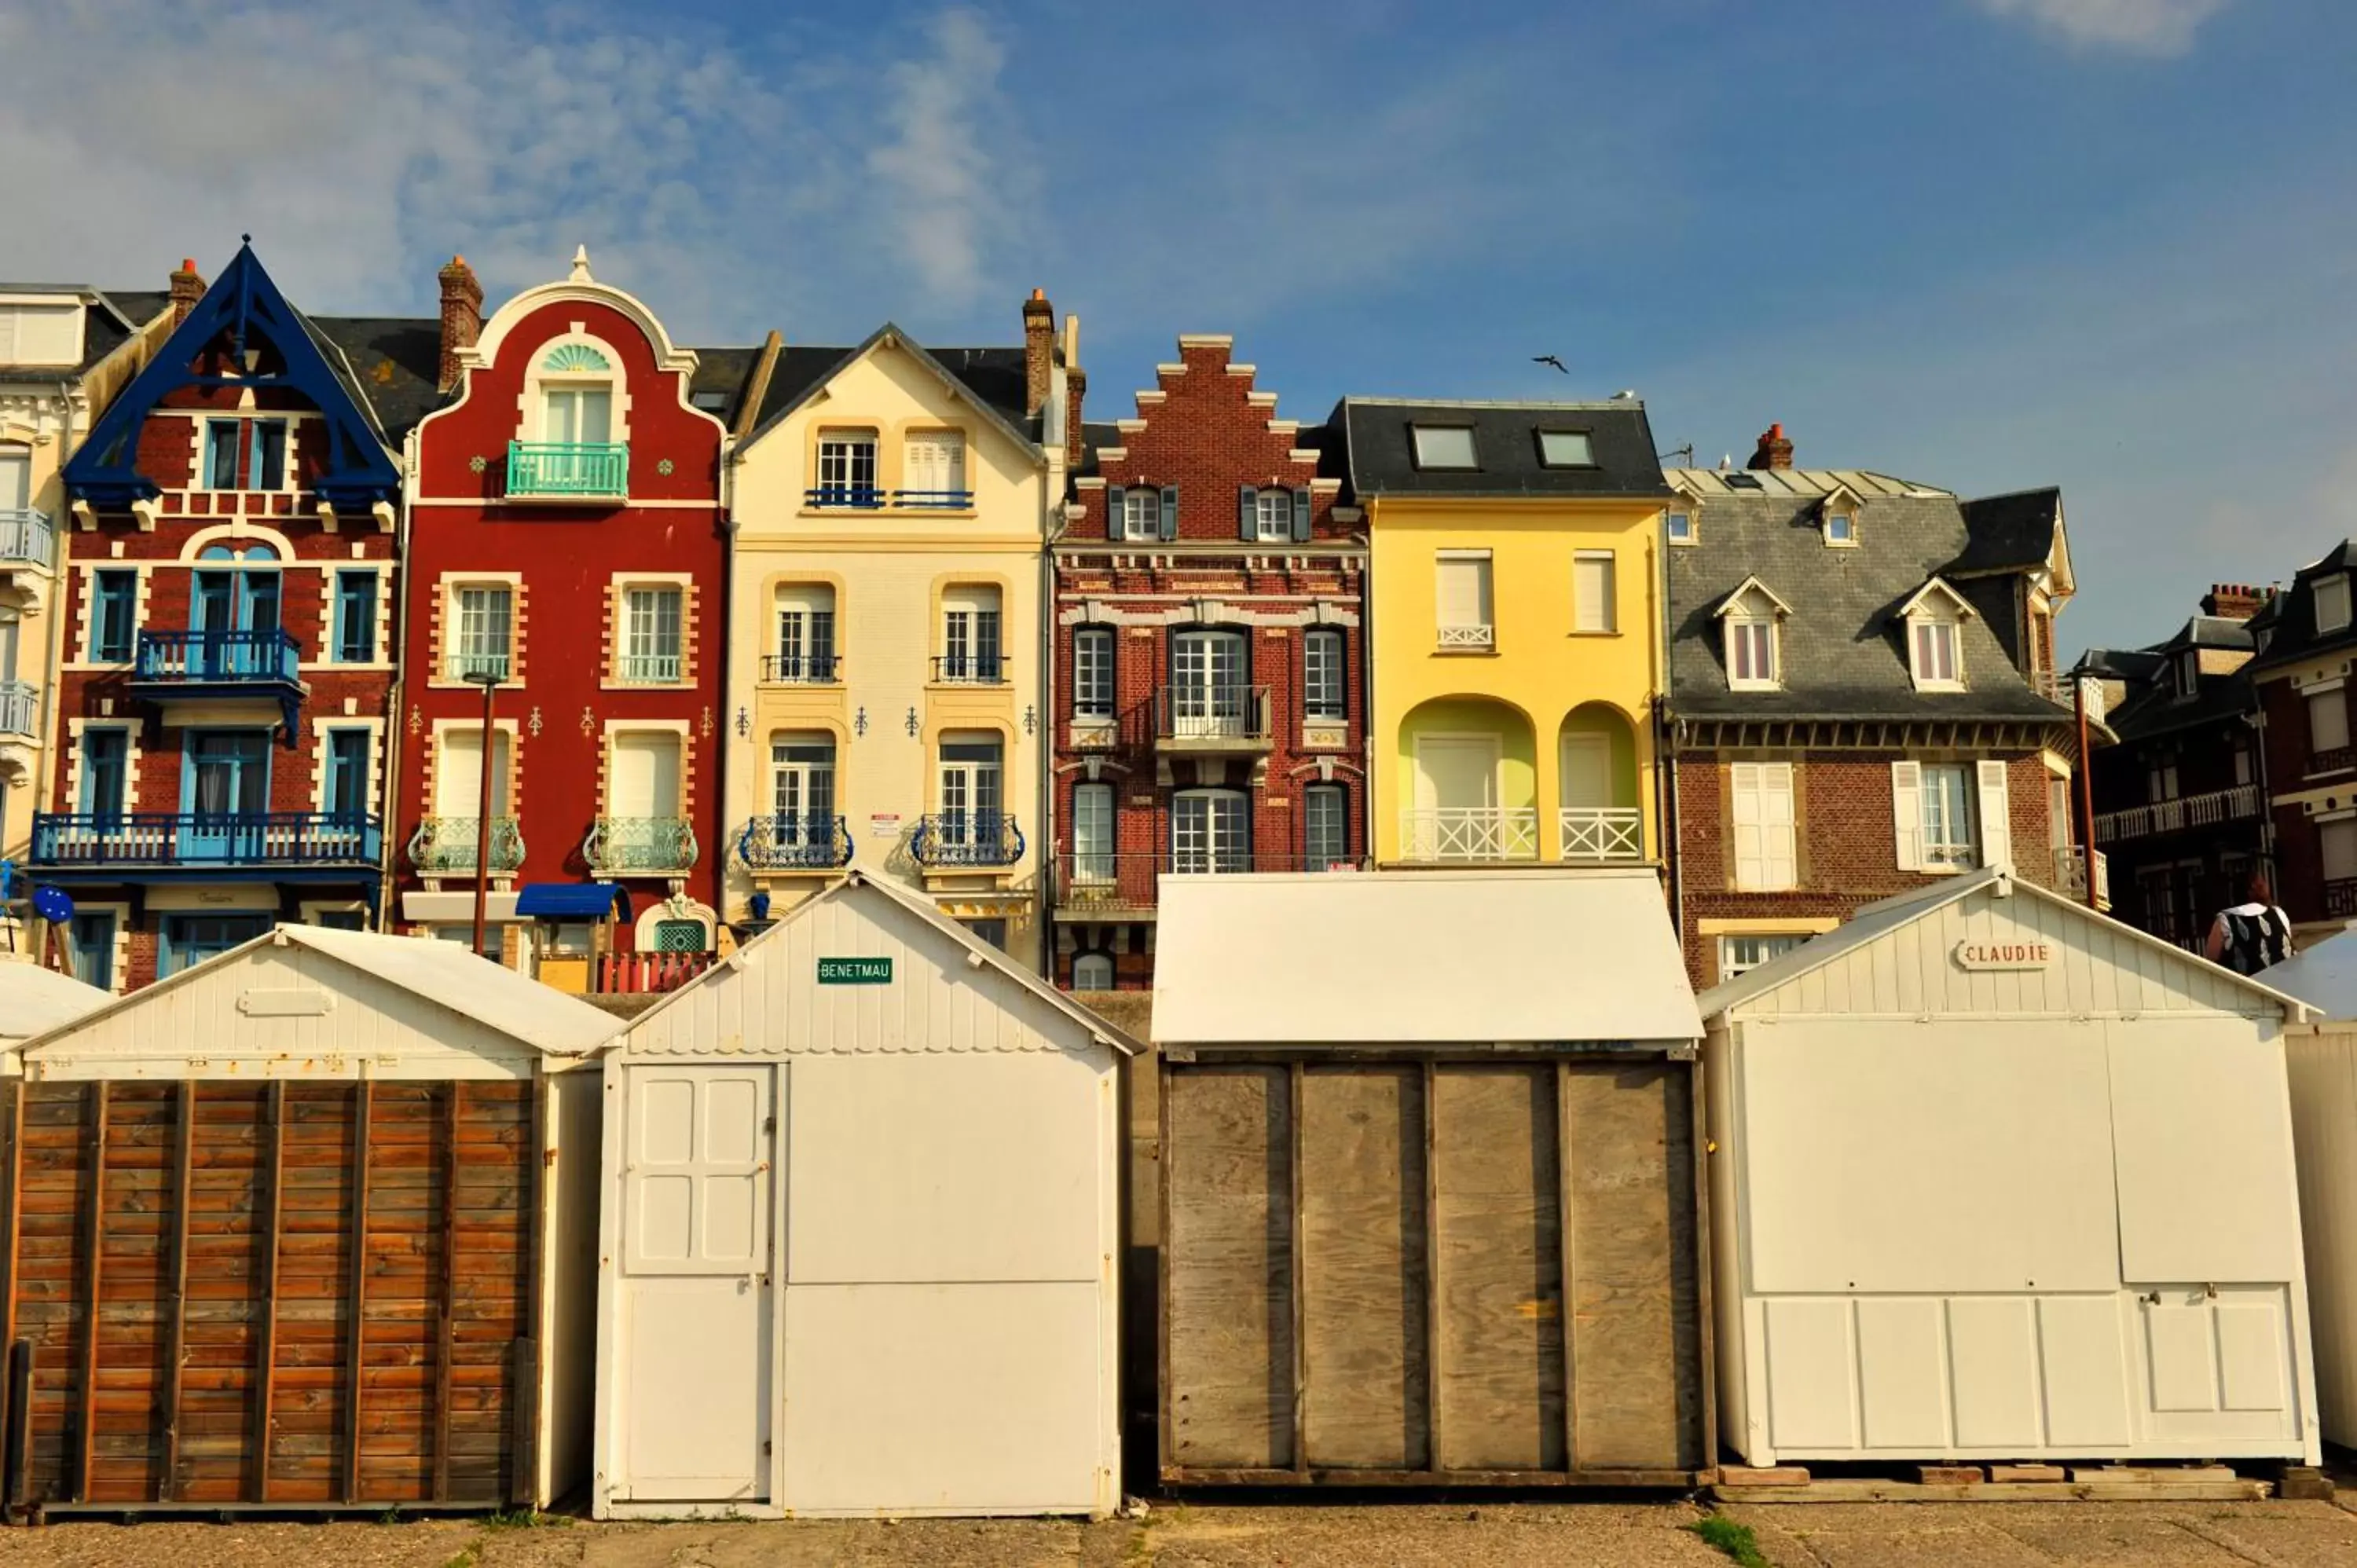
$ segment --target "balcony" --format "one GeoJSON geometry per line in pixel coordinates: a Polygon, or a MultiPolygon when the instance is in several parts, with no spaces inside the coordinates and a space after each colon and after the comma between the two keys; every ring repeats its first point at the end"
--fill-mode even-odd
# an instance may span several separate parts
{"type": "Polygon", "coordinates": [[[762,815],[749,820],[739,832],[737,847],[739,859],[749,870],[831,870],[849,865],[856,849],[845,818],[839,815],[762,815]]]}
{"type": "Polygon", "coordinates": [[[0,736],[37,736],[39,733],[39,695],[38,688],[29,682],[19,681],[0,682],[0,736]]]}
{"type": "Polygon", "coordinates": [[[2259,789],[2255,784],[2155,802],[2147,805],[2098,815],[2094,822],[2096,842],[2107,843],[2256,817],[2260,811],[2259,789]]]}
{"type": "MultiPolygon", "coordinates": [[[[424,875],[473,875],[477,870],[480,818],[429,817],[421,820],[406,848],[413,866],[424,875]]],[[[488,865],[492,875],[512,875],[521,870],[526,854],[518,819],[511,816],[492,817],[488,865]]]]}
{"type": "Polygon", "coordinates": [[[2308,777],[2312,778],[2357,768],[2357,747],[2345,745],[2313,751],[2305,772],[2308,777]]]}
{"type": "Polygon", "coordinates": [[[198,694],[216,697],[241,690],[249,694],[263,687],[299,685],[300,646],[290,635],[280,629],[245,630],[139,631],[136,639],[131,684],[136,693],[151,697],[198,694]]]}
{"type": "Polygon", "coordinates": [[[829,485],[807,488],[803,503],[807,510],[967,510],[974,506],[974,493],[970,490],[885,489],[867,486],[829,485]]]}
{"type": "Polygon", "coordinates": [[[701,850],[689,821],[674,817],[602,817],[595,821],[582,844],[583,857],[593,872],[601,876],[623,875],[679,875],[694,867],[701,850]]]}
{"type": "Polygon", "coordinates": [[[780,654],[763,656],[761,681],[769,684],[834,684],[842,680],[842,660],[833,653],[819,654],[780,654]]]}
{"type": "Polygon", "coordinates": [[[31,862],[47,872],[210,872],[222,869],[372,871],[382,856],[382,823],[374,815],[323,812],[134,812],[35,813],[31,862]]]}
{"type": "Polygon", "coordinates": [[[628,446],[620,443],[573,444],[512,442],[509,445],[505,492],[509,498],[553,500],[610,500],[625,498],[628,491],[628,446]]]}
{"type": "Polygon", "coordinates": [[[918,864],[929,869],[992,868],[1010,866],[1020,861],[1026,851],[1026,841],[1013,814],[976,812],[945,812],[922,816],[910,840],[910,854],[918,864]]]}
{"type": "Polygon", "coordinates": [[[1566,864],[1633,864],[1644,860],[1642,813],[1640,808],[1563,807],[1559,813],[1560,855],[1566,864]]]}
{"type": "Polygon", "coordinates": [[[663,654],[622,654],[618,660],[618,679],[623,682],[634,684],[675,685],[683,680],[683,660],[679,652],[663,654]]]}
{"type": "Polygon", "coordinates": [[[2333,918],[2346,918],[2357,916],[2357,877],[2325,881],[2323,890],[2326,917],[2333,918]]]}
{"type": "Polygon", "coordinates": [[[1201,755],[1267,752],[1274,747],[1271,690],[1267,685],[1168,685],[1157,690],[1154,704],[1157,746],[1162,751],[1201,755]]]}
{"type": "MultiPolygon", "coordinates": [[[[2087,897],[2086,856],[2079,846],[2063,845],[2053,848],[2053,886],[2056,891],[2083,902],[2087,897]]],[[[2093,854],[2095,890],[2094,907],[2099,910],[2109,910],[2112,905],[2108,875],[2108,857],[2100,849],[2093,854]]]]}
{"type": "Polygon", "coordinates": [[[1001,655],[992,654],[953,654],[934,656],[931,661],[931,680],[934,684],[971,685],[999,685],[1008,682],[1010,660],[1001,655]]]}
{"type": "Polygon", "coordinates": [[[648,994],[667,993],[680,988],[709,970],[719,955],[711,951],[606,952],[596,956],[593,990],[599,994],[648,994]]]}
{"type": "Polygon", "coordinates": [[[56,560],[56,534],[49,517],[41,510],[27,508],[0,509],[0,569],[28,565],[48,570],[56,560]]]}
{"type": "Polygon", "coordinates": [[[1442,808],[1403,812],[1400,853],[1402,861],[1420,863],[1486,863],[1535,861],[1538,857],[1538,814],[1535,808],[1442,808]]]}
{"type": "Polygon", "coordinates": [[[1362,868],[1358,861],[1313,860],[1291,851],[1264,852],[1239,849],[1232,851],[1107,853],[1058,852],[1052,874],[1056,917],[1066,920],[1122,919],[1149,916],[1157,903],[1159,879],[1169,875],[1328,872],[1347,874],[1362,868]]]}
{"type": "MultiPolygon", "coordinates": [[[[2032,671],[2028,677],[2032,689],[2047,700],[2061,707],[2073,709],[2077,706],[2081,679],[2067,672],[2050,671],[2032,671]]],[[[2087,716],[2092,723],[2100,723],[2106,717],[2103,688],[2099,681],[2089,679],[2084,682],[2087,716]]]]}
{"type": "Polygon", "coordinates": [[[1490,624],[1442,626],[1437,628],[1437,647],[1444,651],[1457,651],[1492,652],[1495,648],[1494,626],[1490,624]]]}

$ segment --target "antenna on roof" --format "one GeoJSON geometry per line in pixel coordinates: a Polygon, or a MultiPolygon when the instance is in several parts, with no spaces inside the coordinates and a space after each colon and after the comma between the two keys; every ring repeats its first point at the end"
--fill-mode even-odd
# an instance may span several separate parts
{"type": "Polygon", "coordinates": [[[1675,456],[1682,456],[1684,460],[1684,467],[1692,467],[1695,460],[1695,447],[1690,441],[1682,446],[1657,453],[1657,461],[1675,456]]]}

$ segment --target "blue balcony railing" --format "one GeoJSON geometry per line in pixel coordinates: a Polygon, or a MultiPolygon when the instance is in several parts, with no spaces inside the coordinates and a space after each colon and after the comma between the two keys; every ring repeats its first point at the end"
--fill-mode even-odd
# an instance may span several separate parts
{"type": "Polygon", "coordinates": [[[47,568],[55,563],[56,537],[50,518],[44,512],[35,509],[0,509],[0,564],[30,564],[47,568]]]}
{"type": "Polygon", "coordinates": [[[765,816],[751,818],[738,834],[737,854],[745,865],[752,869],[829,869],[847,865],[856,850],[845,819],[840,815],[810,814],[765,816]]]}
{"type": "Polygon", "coordinates": [[[628,489],[628,445],[620,443],[529,443],[518,441],[509,444],[505,493],[511,498],[601,499],[624,497],[628,489]]]}
{"type": "Polygon", "coordinates": [[[812,509],[882,510],[888,503],[888,492],[875,487],[843,485],[823,485],[808,489],[805,493],[805,505],[812,509]]]}
{"type": "Polygon", "coordinates": [[[140,631],[136,637],[133,682],[166,685],[295,684],[299,681],[300,646],[284,630],[140,631]]]}
{"type": "Polygon", "coordinates": [[[642,875],[683,873],[694,867],[701,850],[690,821],[673,817],[600,817],[594,822],[581,846],[585,862],[598,875],[642,875]]]}
{"type": "Polygon", "coordinates": [[[37,736],[40,733],[38,691],[32,683],[21,681],[0,682],[0,735],[37,736]]]}
{"type": "Polygon", "coordinates": [[[382,823],[372,814],[326,812],[130,812],[35,813],[31,862],[48,869],[157,869],[241,867],[372,867],[381,860],[382,823]]]}
{"type": "Polygon", "coordinates": [[[930,867],[994,867],[1016,865],[1025,854],[1025,840],[1012,813],[946,812],[926,815],[920,822],[910,842],[910,854],[918,864],[930,867]]]}

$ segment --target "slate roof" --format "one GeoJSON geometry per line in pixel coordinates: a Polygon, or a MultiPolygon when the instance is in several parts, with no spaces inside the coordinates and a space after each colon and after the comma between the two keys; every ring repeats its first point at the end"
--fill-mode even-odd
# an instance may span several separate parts
{"type": "Polygon", "coordinates": [[[2052,553],[2061,514],[2061,492],[2056,487],[1964,500],[1962,507],[1970,535],[1965,549],[1947,569],[1949,575],[1964,576],[1983,574],[2033,570],[2045,564],[2052,553]]]}
{"type": "Polygon", "coordinates": [[[0,365],[0,382],[55,384],[61,380],[78,378],[103,360],[169,306],[169,294],[156,291],[104,291],[84,285],[0,284],[0,293],[53,295],[80,297],[85,305],[83,346],[79,362],[72,366],[0,365]]]}
{"type": "Polygon", "coordinates": [[[1124,443],[1125,437],[1116,423],[1084,421],[1082,427],[1083,443],[1081,461],[1074,468],[1074,477],[1093,476],[1100,474],[1099,452],[1102,447],[1120,447],[1124,443]]]}
{"type": "Polygon", "coordinates": [[[849,347],[783,346],[753,427],[757,434],[800,405],[836,372],[888,331],[896,332],[904,343],[929,356],[985,407],[1036,444],[1039,437],[1040,420],[1026,412],[1028,383],[1025,350],[1021,346],[932,349],[888,324],[864,344],[849,347]]]}
{"type": "Polygon", "coordinates": [[[1668,479],[1695,498],[1695,543],[1666,547],[1673,706],[1681,716],[1813,719],[2007,720],[2070,724],[2072,714],[2032,690],[1980,614],[1962,623],[1963,692],[1919,692],[1913,686],[1899,608],[1974,543],[1964,501],[1946,491],[1863,470],[1678,470],[1668,479]],[[1735,692],[1728,685],[1719,611],[1731,594],[1754,576],[1792,608],[1780,629],[1782,689],[1735,692]],[[1820,501],[1839,487],[1858,496],[1856,546],[1828,547],[1820,530],[1820,501]]]}
{"type": "Polygon", "coordinates": [[[389,446],[397,449],[407,432],[445,401],[438,390],[440,325],[438,317],[353,317],[306,316],[307,325],[347,389],[376,422],[389,446]]]}
{"type": "MultiPolygon", "coordinates": [[[[2314,585],[2318,579],[2342,573],[2357,580],[2357,540],[2344,540],[2320,559],[2298,571],[2292,585],[2248,624],[2273,629],[2266,651],[2255,657],[2249,667],[2255,670],[2278,667],[2320,651],[2357,645],[2357,618],[2338,631],[2319,634],[2316,627],[2314,585]]],[[[2357,596],[2357,585],[2352,585],[2352,596],[2357,596]]]]}
{"type": "Polygon", "coordinates": [[[1526,403],[1422,402],[1346,397],[1328,421],[1343,432],[1347,442],[1346,502],[1388,494],[1457,497],[1670,498],[1643,404],[1633,398],[1602,403],[1526,403]],[[1473,429],[1478,469],[1420,469],[1415,464],[1411,427],[1416,424],[1466,425],[1473,429]],[[1587,433],[1596,465],[1583,468],[1550,467],[1540,463],[1538,436],[1539,431],[1587,433]]]}

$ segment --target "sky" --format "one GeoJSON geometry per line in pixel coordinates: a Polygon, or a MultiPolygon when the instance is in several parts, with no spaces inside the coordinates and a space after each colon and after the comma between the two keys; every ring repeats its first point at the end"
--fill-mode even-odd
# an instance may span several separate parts
{"type": "Polygon", "coordinates": [[[1036,285],[1080,321],[1092,418],[1122,416],[1181,332],[1230,332],[1286,416],[1316,421],[1344,393],[1512,399],[1644,396],[1662,447],[1742,462],[1770,421],[1783,422],[1803,466],[1868,467],[1975,495],[2061,484],[2082,592],[2061,624],[2065,650],[2162,639],[2213,581],[2280,581],[2357,528],[2357,105],[2346,91],[2357,13],[2345,0],[1707,0],[1304,4],[868,3],[354,0],[54,0],[0,8],[0,146],[10,151],[0,278],[156,289],[184,254],[215,274],[243,233],[296,302],[319,314],[432,313],[438,264],[463,252],[496,300],[563,273],[576,243],[688,342],[856,342],[887,318],[931,344],[1019,342],[1019,301],[1036,285]]]}

